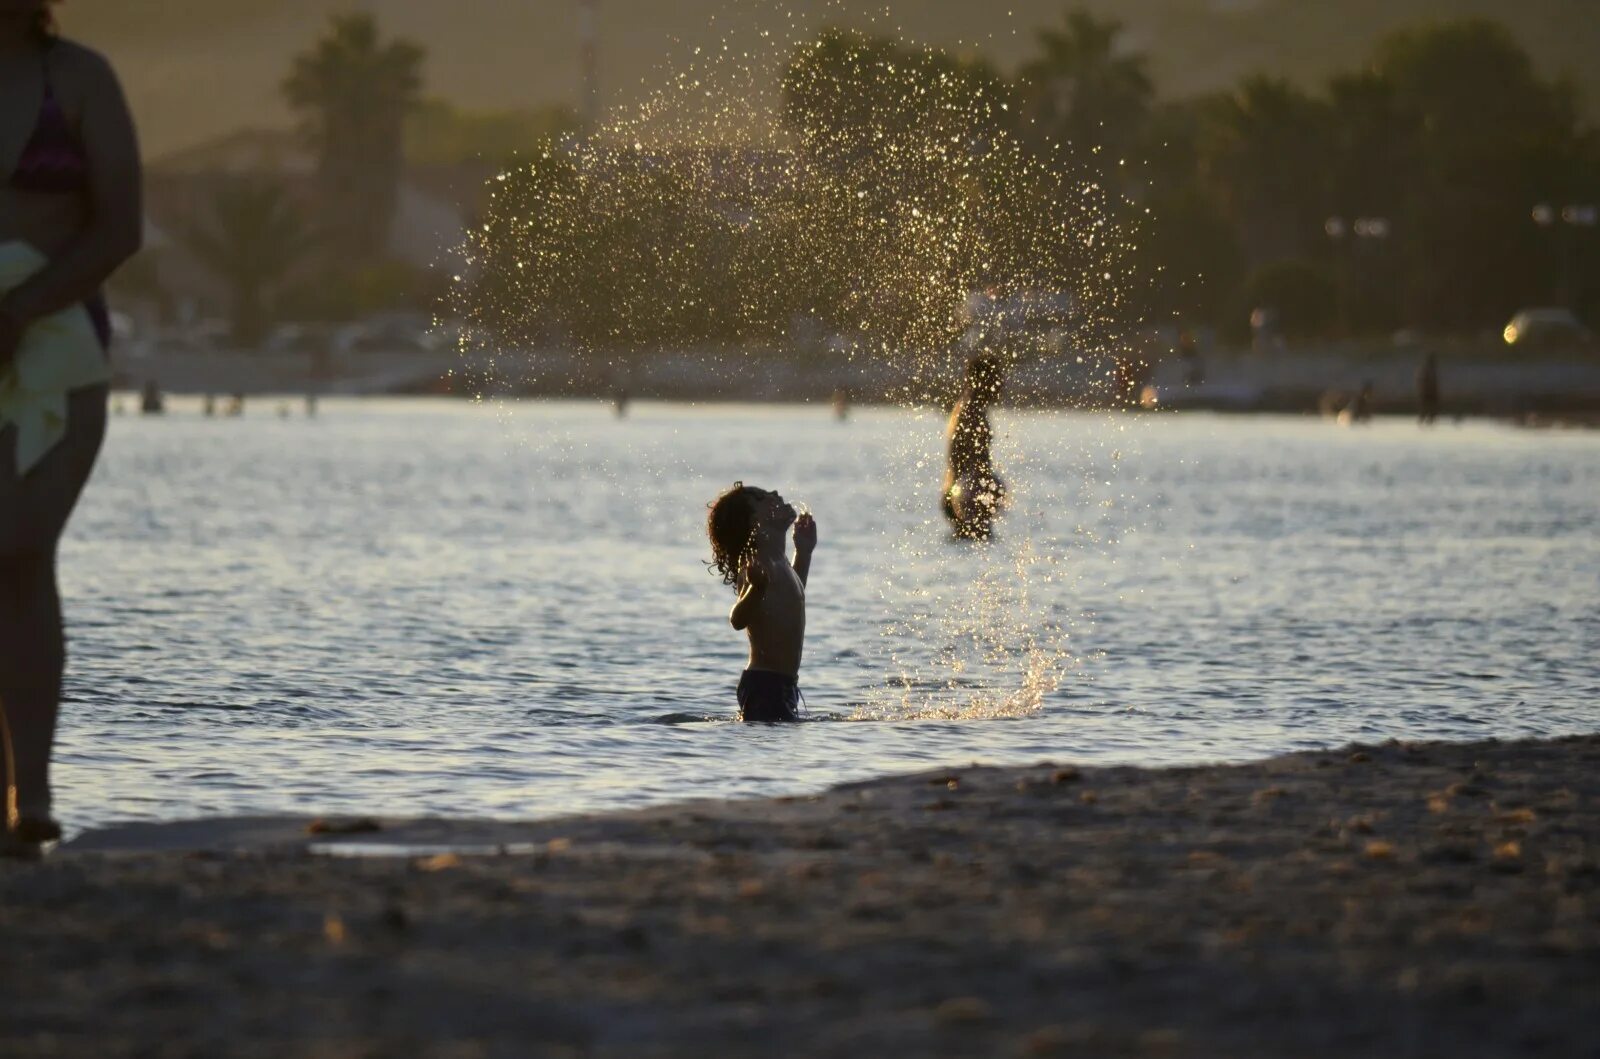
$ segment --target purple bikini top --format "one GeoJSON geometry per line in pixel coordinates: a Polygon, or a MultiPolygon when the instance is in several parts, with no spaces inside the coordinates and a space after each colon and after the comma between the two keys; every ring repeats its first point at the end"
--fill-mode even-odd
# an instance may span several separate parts
{"type": "Polygon", "coordinates": [[[17,190],[38,193],[79,193],[87,188],[89,175],[87,154],[77,133],[73,129],[52,87],[47,58],[44,63],[44,97],[33,131],[18,160],[8,184],[17,190]]]}

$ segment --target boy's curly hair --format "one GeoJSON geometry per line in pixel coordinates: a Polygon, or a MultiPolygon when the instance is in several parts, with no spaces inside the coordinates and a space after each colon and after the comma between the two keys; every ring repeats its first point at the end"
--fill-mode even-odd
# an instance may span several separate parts
{"type": "Polygon", "coordinates": [[[755,529],[752,506],[748,497],[748,488],[742,482],[735,482],[733,486],[708,505],[707,529],[712,549],[712,561],[706,565],[719,574],[725,584],[736,589],[742,588],[743,561],[750,548],[755,529]]]}

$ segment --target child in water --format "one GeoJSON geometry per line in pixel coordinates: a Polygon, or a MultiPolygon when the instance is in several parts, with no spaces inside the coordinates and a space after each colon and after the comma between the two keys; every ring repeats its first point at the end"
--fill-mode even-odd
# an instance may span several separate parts
{"type": "Polygon", "coordinates": [[[942,507],[959,539],[988,540],[995,519],[1005,505],[1007,488],[993,466],[991,451],[992,431],[987,410],[998,396],[1004,377],[1004,368],[999,358],[988,352],[973,357],[968,363],[966,385],[954,407],[947,428],[948,464],[943,486],[942,507]]]}
{"type": "Polygon", "coordinates": [[[707,525],[713,556],[710,566],[739,594],[728,618],[734,629],[747,631],[750,647],[749,662],[736,690],[741,720],[748,722],[798,721],[798,677],[805,626],[805,588],[817,535],[816,523],[809,513],[801,515],[776,492],[763,489],[738,483],[711,503],[707,525]],[[793,524],[795,551],[792,567],[787,558],[785,532],[793,524]]]}

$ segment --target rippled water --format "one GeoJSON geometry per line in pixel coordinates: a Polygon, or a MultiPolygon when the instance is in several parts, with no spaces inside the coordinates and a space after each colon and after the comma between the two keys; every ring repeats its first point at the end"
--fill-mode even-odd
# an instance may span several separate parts
{"type": "Polygon", "coordinates": [[[289,810],[532,816],[684,798],[802,791],[862,776],[941,763],[1082,760],[1160,763],[1224,760],[1381,737],[1471,738],[1593,731],[1600,710],[1600,433],[1532,433],[1480,422],[1425,431],[1404,420],[1345,430],[1312,419],[1016,413],[998,416],[999,454],[1017,496],[999,541],[986,548],[949,542],[935,511],[942,416],[864,408],[840,424],[820,408],[635,405],[621,422],[597,404],[530,403],[503,408],[440,400],[325,401],[317,420],[281,419],[259,403],[244,420],[206,419],[182,404],[164,419],[114,418],[105,456],[62,550],[74,655],[57,764],[58,807],[75,827],[120,819],[289,810]],[[771,729],[730,723],[743,645],[724,620],[732,594],[704,571],[704,503],[736,476],[807,499],[819,519],[803,686],[817,722],[771,729]]]}

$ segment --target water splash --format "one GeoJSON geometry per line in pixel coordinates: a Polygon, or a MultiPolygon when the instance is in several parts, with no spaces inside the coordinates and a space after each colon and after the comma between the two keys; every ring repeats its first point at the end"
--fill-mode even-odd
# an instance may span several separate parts
{"type": "MultiPolygon", "coordinates": [[[[480,396],[576,387],[621,389],[665,352],[721,381],[766,357],[785,357],[860,394],[925,408],[950,401],[968,355],[998,354],[1011,369],[1010,401],[1024,405],[1071,390],[1092,406],[1111,403],[1125,384],[1114,366],[1132,347],[1130,237],[1116,224],[1107,192],[1066,146],[1027,136],[1009,84],[991,68],[906,39],[895,27],[892,5],[862,16],[828,2],[816,18],[754,2],[730,5],[734,23],[717,44],[677,58],[661,91],[588,135],[550,144],[495,179],[484,221],[471,235],[454,305],[463,329],[463,376],[480,396]]],[[[1012,482],[1013,502],[998,539],[981,548],[951,544],[935,508],[943,448],[925,436],[909,437],[889,461],[929,480],[928,491],[906,498],[909,529],[884,541],[883,683],[868,690],[860,717],[993,717],[1034,711],[1079,665],[1061,543],[1036,536],[1029,505],[1085,504],[1085,485],[1032,473],[1064,462],[1020,450],[1000,431],[996,455],[1012,482]]],[[[1077,546],[1100,543],[1088,527],[1077,546]]]]}

